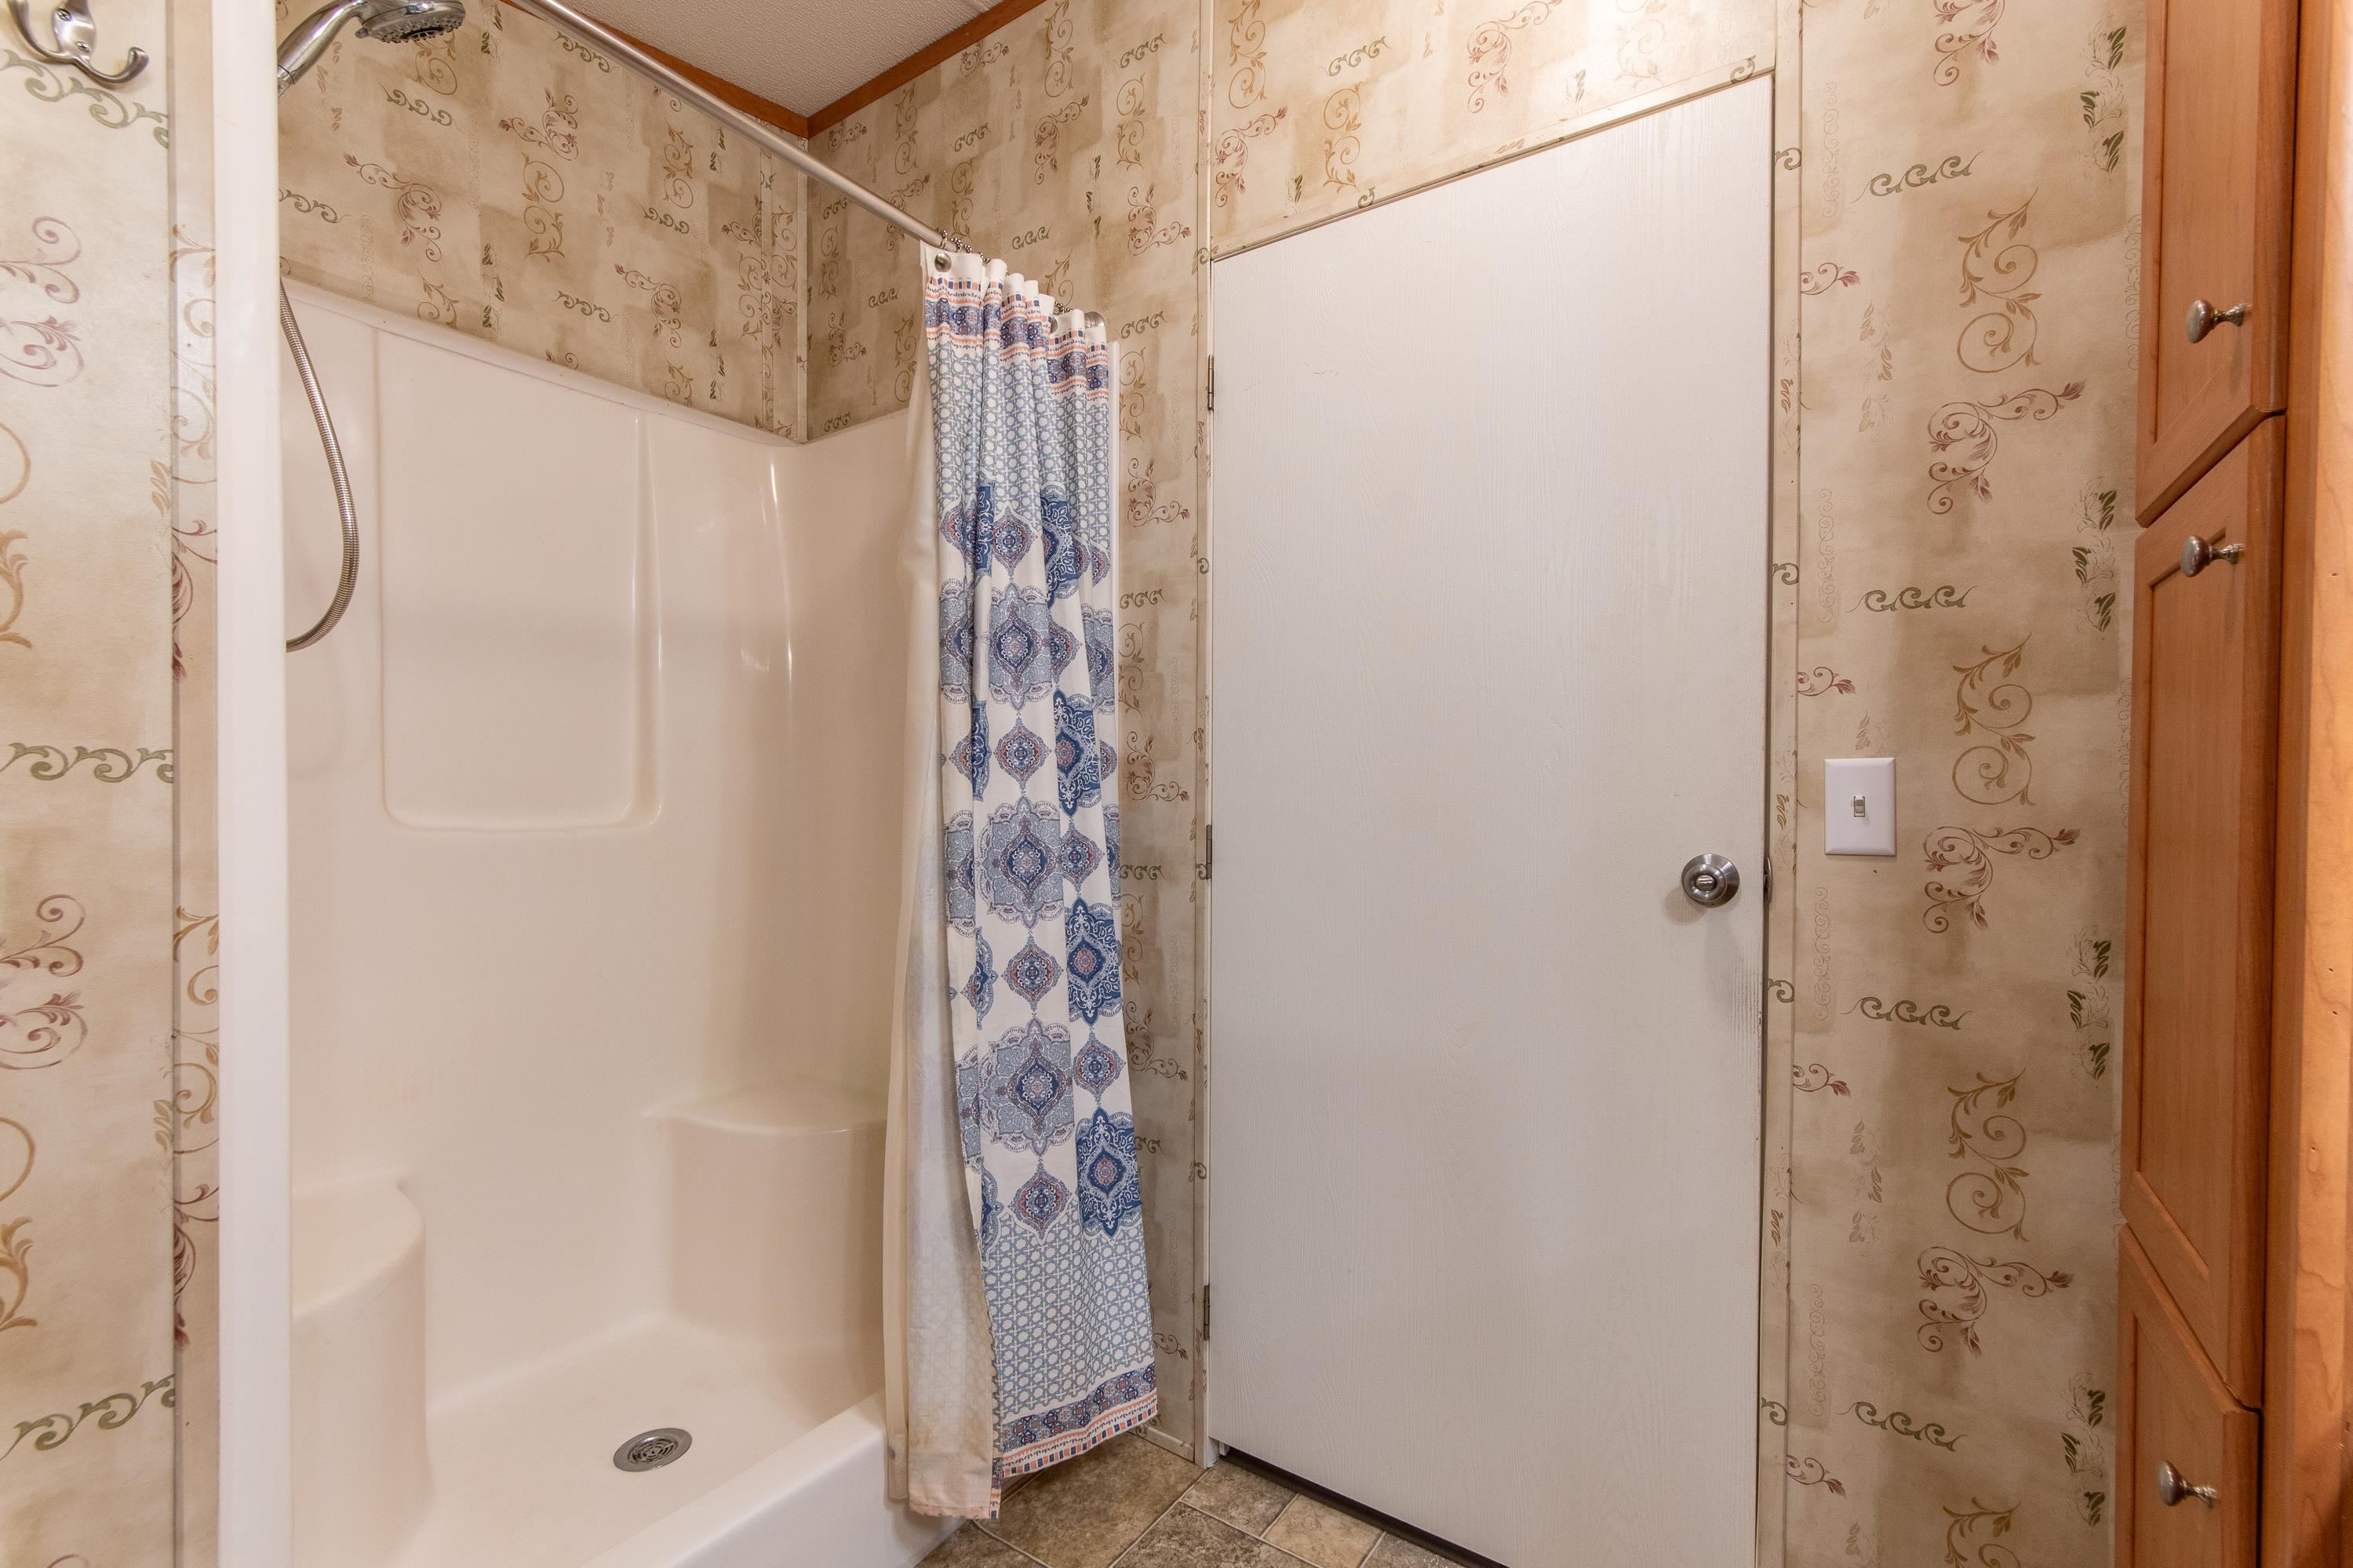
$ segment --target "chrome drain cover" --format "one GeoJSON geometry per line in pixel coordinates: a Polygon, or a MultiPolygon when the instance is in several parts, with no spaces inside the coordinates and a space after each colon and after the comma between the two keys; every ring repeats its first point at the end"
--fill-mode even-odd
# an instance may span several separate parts
{"type": "Polygon", "coordinates": [[[681,1457],[691,1445],[691,1435],[683,1428],[666,1427],[649,1430],[627,1439],[613,1454],[613,1462],[617,1468],[626,1471],[642,1471],[660,1468],[681,1457]]]}

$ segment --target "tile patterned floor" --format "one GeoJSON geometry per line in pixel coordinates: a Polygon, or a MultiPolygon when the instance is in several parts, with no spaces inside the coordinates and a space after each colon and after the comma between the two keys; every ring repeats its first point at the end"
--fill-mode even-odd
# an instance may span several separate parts
{"type": "Polygon", "coordinates": [[[1247,1462],[1231,1458],[1204,1471],[1134,1434],[1019,1483],[1006,1494],[998,1520],[967,1524],[927,1558],[923,1568],[1455,1568],[1476,1561],[1446,1555],[1332,1502],[1304,1494],[1247,1462]]]}

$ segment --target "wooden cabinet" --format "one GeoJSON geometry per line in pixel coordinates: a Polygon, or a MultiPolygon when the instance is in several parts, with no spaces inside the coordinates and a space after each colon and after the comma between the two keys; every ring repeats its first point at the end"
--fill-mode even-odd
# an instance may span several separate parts
{"type": "Polygon", "coordinates": [[[2146,112],[2137,462],[2137,514],[2144,522],[2157,516],[2264,415],[2285,406],[2289,217],[2296,0],[2149,0],[2146,112]],[[2193,302],[2201,300],[2221,311],[2245,305],[2243,321],[2216,325],[2193,343],[2185,327],[2193,302]]]}
{"type": "Polygon", "coordinates": [[[2119,1394],[2115,1517],[2117,1562],[2137,1568],[2254,1568],[2259,1508],[2259,1417],[2233,1398],[2198,1344],[2189,1325],[2159,1286],[2145,1255],[2128,1230],[2119,1237],[2119,1394]],[[2160,1476],[2162,1465],[2178,1485],[2160,1476]]]}
{"type": "Polygon", "coordinates": [[[2284,420],[2259,426],[2139,538],[2136,556],[2131,809],[2127,897],[2123,1209],[2149,1260],[2232,1394],[2251,1404],[2261,1395],[2273,830],[2276,715],[2278,520],[2284,420]],[[2203,563],[2183,559],[2195,540],[2210,553],[2203,563]]]}
{"type": "Polygon", "coordinates": [[[2116,1568],[2353,1568],[2353,0],[2149,0],[2141,296],[2136,558],[2123,1090],[2116,1568]],[[2184,321],[2195,300],[2248,310],[2190,341],[2184,321]]]}

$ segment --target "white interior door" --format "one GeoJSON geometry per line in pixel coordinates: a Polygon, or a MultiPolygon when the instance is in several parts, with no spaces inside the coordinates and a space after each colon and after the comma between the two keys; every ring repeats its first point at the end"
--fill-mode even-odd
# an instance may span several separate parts
{"type": "Polygon", "coordinates": [[[1215,624],[1210,1436],[1515,1568],[1724,1568],[1753,1558],[1767,690],[1770,85],[1743,84],[1216,264],[1215,624]],[[1730,858],[1743,879],[1730,904],[1703,910],[1681,890],[1681,868],[1702,852],[1730,858]]]}

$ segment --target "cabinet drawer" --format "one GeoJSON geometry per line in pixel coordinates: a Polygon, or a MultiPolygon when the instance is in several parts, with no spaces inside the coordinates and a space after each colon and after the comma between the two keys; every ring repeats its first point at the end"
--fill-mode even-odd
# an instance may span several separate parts
{"type": "Polygon", "coordinates": [[[2259,1512],[2259,1416],[2234,1400],[2198,1346],[2183,1316],[2165,1293],[2129,1228],[2120,1236],[2119,1300],[2119,1390],[2115,1521],[2117,1568],[2255,1568],[2259,1512]],[[2211,1488],[2214,1497],[2179,1496],[2168,1504],[2158,1467],[2169,1466],[2186,1487],[2211,1488]]]}
{"type": "Polygon", "coordinates": [[[2148,5],[2137,461],[2137,514],[2146,522],[2159,513],[2263,415],[2284,407],[2295,0],[2151,0],[2148,5]],[[2243,322],[2217,325],[2193,343],[2185,324],[2194,300],[2222,310],[2246,305],[2243,322]]]}
{"type": "Polygon", "coordinates": [[[2233,1394],[2246,1402],[2260,1396],[2274,788],[2275,780],[2277,565],[2284,419],[2269,419],[2258,426],[2137,541],[2130,813],[2127,873],[2122,1206],[2156,1272],[2233,1394]],[[2235,554],[2186,572],[2183,552],[2193,538],[2235,554]]]}

